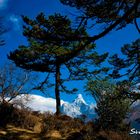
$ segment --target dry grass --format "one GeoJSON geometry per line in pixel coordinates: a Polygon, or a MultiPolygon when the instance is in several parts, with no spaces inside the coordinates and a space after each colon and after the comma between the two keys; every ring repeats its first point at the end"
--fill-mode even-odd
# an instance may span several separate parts
{"type": "Polygon", "coordinates": [[[103,131],[103,130],[99,132],[97,136],[97,140],[99,139],[100,140],[102,138],[104,138],[106,140],[133,140],[129,137],[128,133],[124,132],[120,132],[120,133],[112,131],[103,131]]]}
{"type": "Polygon", "coordinates": [[[0,140],[32,140],[30,139],[34,140],[32,139],[36,140],[39,140],[39,138],[37,134],[30,130],[19,128],[9,125],[7,125],[5,129],[0,129],[0,140]]]}
{"type": "Polygon", "coordinates": [[[129,136],[127,131],[121,132],[108,131],[100,130],[100,128],[92,122],[88,122],[87,124],[78,119],[74,119],[65,115],[56,116],[52,114],[48,113],[46,113],[42,115],[41,114],[24,109],[20,110],[16,108],[10,108],[11,109],[10,114],[6,114],[9,113],[9,106],[8,107],[1,109],[1,110],[0,114],[3,113],[0,121],[5,123],[3,128],[1,126],[0,133],[0,140],[132,140],[129,136]],[[2,118],[6,120],[3,121],[2,118]],[[8,115],[8,117],[5,116],[8,115]]]}
{"type": "Polygon", "coordinates": [[[7,104],[1,104],[0,107],[0,125],[1,127],[5,127],[8,123],[9,124],[19,127],[17,126],[20,126],[20,128],[33,129],[36,124],[40,121],[41,121],[41,120],[40,116],[34,115],[33,112],[25,108],[19,109],[15,107],[11,104],[5,103],[7,104]]]}
{"type": "Polygon", "coordinates": [[[47,133],[53,130],[59,131],[62,136],[62,137],[66,137],[68,134],[69,133],[75,131],[73,132],[81,131],[83,128],[84,124],[81,120],[77,119],[74,119],[65,115],[57,116],[47,113],[48,114],[45,114],[43,121],[44,123],[44,127],[42,131],[42,135],[43,134],[47,133]]]}
{"type": "MultiPolygon", "coordinates": [[[[118,133],[111,131],[104,131],[94,132],[92,127],[88,125],[87,129],[86,126],[82,128],[76,129],[67,128],[67,132],[66,130],[64,135],[62,132],[62,131],[64,131],[63,127],[61,131],[59,130],[55,130],[55,129],[47,131],[44,133],[39,133],[32,130],[25,129],[17,127],[11,126],[12,125],[7,125],[7,127],[2,129],[0,129],[0,140],[131,140],[131,138],[126,134],[128,133],[118,133]],[[69,129],[69,133],[68,131],[69,129]],[[89,132],[90,131],[92,132],[89,132]]],[[[65,126],[65,130],[66,128],[68,126],[65,126]]]]}

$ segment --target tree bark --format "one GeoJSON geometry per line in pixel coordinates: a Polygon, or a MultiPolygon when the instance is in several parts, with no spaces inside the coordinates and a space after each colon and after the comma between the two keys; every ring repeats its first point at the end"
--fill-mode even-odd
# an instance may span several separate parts
{"type": "Polygon", "coordinates": [[[55,90],[56,104],[56,115],[60,115],[60,104],[61,106],[60,99],[60,93],[59,89],[60,83],[60,65],[58,64],[56,64],[56,69],[55,82],[55,90]]]}

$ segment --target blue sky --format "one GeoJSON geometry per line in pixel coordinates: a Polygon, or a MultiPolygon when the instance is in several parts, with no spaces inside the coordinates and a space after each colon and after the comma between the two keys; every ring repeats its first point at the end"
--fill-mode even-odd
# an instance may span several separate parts
{"type": "MultiPolygon", "coordinates": [[[[65,15],[70,15],[68,16],[73,17],[71,16],[79,13],[74,9],[65,6],[60,3],[59,0],[8,0],[0,0],[0,15],[4,16],[7,23],[6,25],[8,25],[10,29],[10,31],[4,35],[4,36],[6,40],[6,45],[0,48],[0,54],[1,60],[0,64],[4,63],[10,60],[7,60],[7,54],[12,50],[16,49],[18,46],[23,44],[27,44],[26,38],[23,37],[22,32],[22,24],[21,15],[25,15],[31,17],[29,18],[33,18],[37,16],[40,12],[44,12],[46,16],[54,13],[59,12],[65,15]]],[[[130,25],[123,29],[124,30],[116,31],[112,32],[107,35],[96,42],[97,46],[97,50],[102,53],[107,51],[111,54],[118,53],[120,54],[120,48],[123,44],[130,43],[135,40],[139,38],[140,36],[137,31],[133,25],[130,25]]],[[[74,99],[76,95],[66,95],[62,93],[62,99],[65,100],[70,101],[74,99]]],[[[91,96],[87,96],[87,98],[84,94],[85,99],[86,97],[87,102],[89,102],[93,100],[91,96]]],[[[81,82],[76,82],[78,83],[73,83],[73,85],[77,84],[79,88],[80,87],[82,87],[83,83],[81,82]]],[[[80,89],[79,93],[83,93],[82,88],[80,88],[80,89]]],[[[98,32],[102,29],[98,28],[97,30],[98,32]]],[[[93,32],[89,31],[89,34],[93,34],[93,32]]],[[[70,87],[72,86],[70,83],[70,87]]]]}

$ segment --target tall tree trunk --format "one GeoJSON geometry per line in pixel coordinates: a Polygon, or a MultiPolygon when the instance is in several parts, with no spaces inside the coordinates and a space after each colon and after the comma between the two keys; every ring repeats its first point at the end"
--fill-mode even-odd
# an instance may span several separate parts
{"type": "Polygon", "coordinates": [[[56,69],[55,82],[55,90],[56,104],[56,115],[60,115],[60,93],[59,89],[60,83],[60,65],[58,64],[56,64],[56,69]]]}

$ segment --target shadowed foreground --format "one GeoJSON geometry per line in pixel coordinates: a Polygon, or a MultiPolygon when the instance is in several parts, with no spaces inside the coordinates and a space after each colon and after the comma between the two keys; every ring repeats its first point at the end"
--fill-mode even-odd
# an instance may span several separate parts
{"type": "MultiPolygon", "coordinates": [[[[62,139],[60,133],[57,131],[52,131],[49,135],[43,136],[41,136],[41,134],[30,130],[18,128],[11,125],[9,125],[5,128],[0,129],[0,140],[47,140],[45,139],[50,140],[48,139],[52,140],[59,139],[57,140],[61,139],[60,140],[62,139]]],[[[63,139],[65,139],[64,137],[63,139]]]]}
{"type": "Polygon", "coordinates": [[[93,121],[85,123],[81,120],[76,118],[74,119],[68,116],[64,115],[57,116],[48,112],[41,114],[37,112],[33,112],[25,108],[21,109],[19,109],[15,107],[10,104],[4,104],[0,106],[0,140],[131,140],[130,136],[128,135],[128,131],[125,126],[125,130],[123,127],[119,130],[121,131],[106,130],[102,129],[97,123],[93,121]]]}

